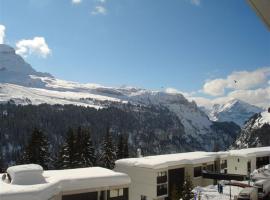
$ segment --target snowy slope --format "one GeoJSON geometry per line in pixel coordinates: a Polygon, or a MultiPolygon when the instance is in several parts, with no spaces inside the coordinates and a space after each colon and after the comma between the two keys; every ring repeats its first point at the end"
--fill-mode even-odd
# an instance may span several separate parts
{"type": "Polygon", "coordinates": [[[227,121],[232,121],[236,123],[240,126],[243,126],[246,121],[252,116],[257,113],[261,113],[262,109],[253,105],[247,103],[243,101],[237,99],[233,99],[223,104],[219,105],[219,104],[212,105],[214,106],[206,111],[210,119],[214,121],[220,121],[222,122],[227,121]]]}
{"type": "Polygon", "coordinates": [[[208,116],[198,108],[195,102],[189,102],[183,95],[143,89],[131,87],[122,87],[116,88],[110,87],[106,87],[96,84],[85,84],[57,79],[49,74],[45,73],[37,72],[17,54],[16,56],[14,49],[6,45],[0,45],[0,102],[4,103],[10,101],[16,104],[39,104],[43,103],[54,104],[70,104],[100,108],[108,107],[112,104],[116,103],[120,104],[128,102],[135,105],[139,105],[159,107],[165,107],[178,116],[185,129],[185,136],[188,141],[193,144],[195,148],[207,150],[212,150],[214,144],[213,140],[218,138],[221,140],[217,134],[224,134],[225,141],[221,141],[221,147],[228,145],[228,143],[234,136],[231,135],[225,131],[221,131],[223,124],[217,125],[209,120],[208,116]]]}
{"type": "Polygon", "coordinates": [[[235,148],[257,147],[260,146],[269,146],[270,144],[270,113],[266,111],[263,112],[258,114],[256,114],[250,118],[242,129],[240,134],[235,143],[233,146],[235,148]]]}
{"type": "Polygon", "coordinates": [[[44,103],[51,104],[72,104],[82,106],[86,106],[98,108],[102,108],[104,103],[101,103],[105,101],[116,102],[120,102],[120,100],[115,98],[83,92],[63,91],[50,90],[39,88],[34,88],[26,87],[18,85],[5,83],[0,83],[0,102],[4,103],[8,101],[17,104],[25,105],[28,104],[32,104],[36,105],[44,103]]]}

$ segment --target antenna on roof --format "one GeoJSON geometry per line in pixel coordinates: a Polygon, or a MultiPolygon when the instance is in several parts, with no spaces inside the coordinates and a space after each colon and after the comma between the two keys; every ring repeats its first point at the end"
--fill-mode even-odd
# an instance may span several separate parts
{"type": "Polygon", "coordinates": [[[138,148],[137,151],[137,156],[138,158],[143,157],[142,154],[142,152],[140,148],[138,148]]]}

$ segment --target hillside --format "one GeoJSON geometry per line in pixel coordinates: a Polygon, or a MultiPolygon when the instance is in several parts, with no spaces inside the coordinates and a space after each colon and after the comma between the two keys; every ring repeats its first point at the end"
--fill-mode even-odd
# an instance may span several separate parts
{"type": "Polygon", "coordinates": [[[270,146],[270,113],[266,111],[264,111],[264,112],[256,114],[248,120],[244,127],[242,128],[241,132],[234,145],[232,146],[235,148],[244,148],[251,147],[266,146],[270,146]]]}
{"type": "MultiPolygon", "coordinates": [[[[110,119],[108,123],[122,131],[128,123],[130,127],[127,132],[129,136],[131,145],[133,149],[140,147],[144,148],[146,153],[153,154],[197,150],[213,150],[214,146],[219,146],[221,150],[227,148],[235,139],[239,131],[239,127],[233,123],[221,122],[212,122],[205,113],[198,108],[195,102],[190,102],[181,94],[176,94],[131,87],[107,87],[96,84],[82,84],[58,79],[47,73],[37,72],[18,55],[15,53],[14,49],[5,45],[0,45],[0,53],[1,55],[0,64],[2,71],[5,75],[0,76],[0,101],[3,105],[3,109],[0,113],[6,113],[5,106],[11,106],[12,112],[7,110],[8,115],[2,115],[8,119],[9,123],[5,123],[3,117],[2,126],[2,137],[4,140],[2,147],[8,158],[13,150],[17,150],[21,148],[21,144],[34,126],[42,128],[49,136],[54,144],[58,145],[67,128],[71,119],[75,119],[76,123],[74,126],[83,125],[89,125],[89,121],[97,119],[110,119]],[[43,121],[38,119],[46,119],[45,123],[54,124],[54,119],[58,116],[65,119],[66,108],[74,116],[67,119],[68,123],[60,123],[53,125],[59,127],[54,129],[49,129],[45,126],[43,121]],[[36,117],[35,123],[30,126],[27,122],[22,123],[18,113],[23,112],[23,116],[27,115],[31,115],[34,110],[41,115],[36,117]],[[118,123],[118,125],[110,121],[116,113],[114,112],[119,112],[126,116],[127,123],[123,117],[118,123]],[[88,117],[83,118],[75,113],[85,112],[88,117]],[[42,112],[45,107],[52,113],[42,112]],[[113,108],[114,113],[105,112],[113,108]],[[19,132],[24,137],[17,137],[19,132]],[[87,112],[96,113],[95,116],[87,112]],[[163,124],[163,129],[158,127],[163,124]],[[152,141],[149,146],[150,139],[152,141]]],[[[97,142],[100,138],[97,133],[94,136],[97,142]]],[[[101,124],[99,130],[105,127],[106,123],[101,124]]],[[[9,158],[8,162],[14,158],[9,158]]]]}

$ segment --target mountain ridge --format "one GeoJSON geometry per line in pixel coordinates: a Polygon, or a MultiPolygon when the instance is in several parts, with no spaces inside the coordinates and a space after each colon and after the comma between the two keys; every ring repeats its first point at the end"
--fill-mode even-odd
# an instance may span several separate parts
{"type": "MultiPolygon", "coordinates": [[[[142,145],[142,148],[148,148],[147,138],[156,137],[155,145],[157,149],[154,152],[162,152],[162,148],[158,142],[165,142],[168,146],[171,152],[197,150],[201,150],[212,151],[217,144],[221,149],[227,148],[235,139],[240,129],[237,125],[225,122],[212,122],[204,112],[200,110],[195,102],[187,100],[182,94],[176,93],[169,93],[162,91],[153,91],[145,89],[132,87],[107,87],[96,84],[84,84],[57,79],[49,74],[37,72],[19,56],[13,54],[16,52],[5,46],[5,50],[0,50],[0,55],[5,62],[0,63],[0,66],[11,73],[10,78],[0,77],[0,102],[3,104],[8,103],[12,105],[33,105],[37,112],[44,107],[44,103],[51,109],[56,108],[52,105],[71,105],[79,106],[73,110],[79,112],[84,112],[81,107],[91,107],[98,110],[104,109],[117,108],[124,112],[131,118],[135,115],[137,119],[137,123],[140,127],[140,132],[137,133],[141,141],[137,141],[135,144],[142,145]],[[174,122],[179,127],[175,130],[173,123],[168,129],[160,129],[156,123],[157,122],[163,123],[169,121],[168,118],[173,121],[177,118],[180,122],[174,122]],[[168,145],[171,141],[170,137],[163,139],[165,131],[174,132],[174,136],[180,140],[179,146],[175,145],[168,145]],[[11,70],[12,63],[17,63],[16,70],[11,70]],[[156,125],[148,127],[152,123],[156,125]],[[148,117],[152,120],[150,124],[148,117]],[[130,106],[128,111],[125,109],[130,106]],[[27,69],[18,69],[19,67],[27,69]]],[[[136,126],[128,135],[136,138],[136,126]]],[[[59,134],[50,130],[49,134],[56,134],[57,141],[61,141],[59,134]]],[[[124,126],[120,123],[114,126],[124,126]]],[[[6,141],[7,146],[11,141],[6,141]]],[[[122,129],[122,127],[117,127],[117,129],[122,129]]]]}
{"type": "Polygon", "coordinates": [[[222,122],[227,121],[232,121],[239,125],[239,126],[243,127],[246,121],[255,114],[263,111],[263,109],[256,106],[250,104],[244,101],[237,99],[232,99],[222,104],[215,104],[209,109],[203,108],[204,111],[208,114],[209,118],[213,121],[218,121],[222,122]]]}
{"type": "Polygon", "coordinates": [[[232,146],[232,148],[245,148],[263,146],[270,146],[270,112],[268,111],[263,111],[265,112],[258,113],[254,115],[247,121],[245,125],[242,129],[239,136],[238,137],[235,142],[232,146]]]}

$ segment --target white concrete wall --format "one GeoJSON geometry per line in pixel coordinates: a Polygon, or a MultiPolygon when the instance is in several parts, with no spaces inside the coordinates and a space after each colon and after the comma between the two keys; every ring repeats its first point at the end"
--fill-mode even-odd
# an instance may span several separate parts
{"type": "MultiPolygon", "coordinates": [[[[156,190],[157,186],[157,182],[156,180],[157,176],[157,172],[155,170],[151,169],[136,167],[129,167],[117,166],[117,164],[114,170],[120,172],[122,172],[128,174],[131,179],[131,183],[129,189],[129,200],[139,200],[141,199],[141,195],[147,196],[147,200],[151,200],[156,199],[157,195],[157,191],[156,190]]],[[[164,170],[159,170],[162,171],[164,170]]]]}
{"type": "Polygon", "coordinates": [[[227,166],[229,175],[230,174],[236,174],[247,175],[247,167],[248,159],[247,157],[235,156],[229,156],[227,160],[227,166]]]}

